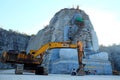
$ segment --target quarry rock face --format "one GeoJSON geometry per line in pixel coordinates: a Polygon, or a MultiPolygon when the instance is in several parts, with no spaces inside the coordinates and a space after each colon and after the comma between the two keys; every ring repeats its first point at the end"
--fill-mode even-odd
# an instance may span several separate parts
{"type": "Polygon", "coordinates": [[[71,38],[72,36],[72,43],[76,43],[77,40],[81,40],[84,44],[84,47],[93,51],[97,51],[99,48],[98,43],[98,39],[96,35],[96,32],[95,32],[93,27],[88,16],[83,10],[75,9],[63,9],[61,10],[54,15],[54,16],[50,21],[48,26],[47,26],[43,29],[39,31],[37,35],[30,39],[29,44],[27,48],[27,52],[29,52],[30,49],[38,49],[43,45],[46,43],[51,42],[57,42],[68,41],[70,36],[71,38]],[[84,25],[80,26],[76,25],[75,23],[75,19],[79,17],[83,19],[84,23],[84,25]]]}
{"type": "MultiPolygon", "coordinates": [[[[43,29],[39,31],[37,35],[33,36],[30,40],[27,48],[27,52],[28,52],[32,49],[36,50],[40,48],[43,45],[49,42],[61,42],[72,41],[73,44],[77,44],[75,43],[79,40],[83,42],[84,46],[84,51],[86,58],[83,62],[87,65],[86,66],[85,70],[91,70],[91,71],[95,70],[99,73],[96,74],[112,74],[111,64],[108,60],[108,56],[107,54],[103,54],[105,55],[105,60],[101,60],[102,55],[101,54],[101,53],[98,55],[98,51],[99,47],[98,43],[98,39],[90,20],[88,15],[82,10],[78,9],[73,9],[73,8],[71,9],[63,9],[56,13],[52,19],[50,20],[49,25],[48,25],[43,29]],[[95,57],[100,55],[100,58],[94,59],[95,57]]],[[[48,69],[49,73],[63,73],[67,74],[72,72],[70,71],[74,68],[77,69],[79,65],[78,64],[78,58],[77,49],[71,49],[67,48],[69,49],[55,49],[49,50],[45,56],[44,55],[43,65],[48,69]]]]}
{"type": "Polygon", "coordinates": [[[0,52],[8,50],[17,50],[21,51],[22,50],[26,50],[28,43],[28,42],[30,38],[30,36],[23,34],[21,34],[12,30],[10,30],[8,31],[1,28],[0,29],[0,52]]]}

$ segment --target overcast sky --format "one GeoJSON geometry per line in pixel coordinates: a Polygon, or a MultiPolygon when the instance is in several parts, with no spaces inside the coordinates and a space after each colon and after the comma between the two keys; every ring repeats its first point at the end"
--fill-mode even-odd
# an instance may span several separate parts
{"type": "Polygon", "coordinates": [[[20,32],[24,32],[28,34],[36,34],[39,30],[44,28],[45,25],[49,24],[50,19],[54,16],[55,13],[64,8],[71,8],[74,6],[75,8],[78,4],[80,7],[80,9],[84,10],[89,16],[92,23],[97,34],[99,40],[99,44],[108,45],[114,44],[119,44],[120,42],[120,0],[0,0],[0,27],[1,27],[8,30],[11,29],[16,30],[20,32]]]}

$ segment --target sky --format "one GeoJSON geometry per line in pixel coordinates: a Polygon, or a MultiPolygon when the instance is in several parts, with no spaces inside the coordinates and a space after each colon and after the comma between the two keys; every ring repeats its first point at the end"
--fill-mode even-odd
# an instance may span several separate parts
{"type": "Polygon", "coordinates": [[[25,33],[29,34],[29,35],[33,34],[37,34],[38,31],[42,29],[47,25],[48,25],[50,20],[54,15],[55,13],[64,8],[71,8],[74,6],[75,8],[78,4],[80,8],[80,9],[84,10],[89,16],[93,26],[95,30],[98,37],[99,43],[100,44],[108,46],[109,45],[116,44],[120,44],[120,0],[0,0],[0,27],[1,27],[8,30],[10,29],[25,33]]]}

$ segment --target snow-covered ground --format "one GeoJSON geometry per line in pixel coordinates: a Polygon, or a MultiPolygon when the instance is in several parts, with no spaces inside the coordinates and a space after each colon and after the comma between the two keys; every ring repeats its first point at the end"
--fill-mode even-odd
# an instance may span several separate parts
{"type": "Polygon", "coordinates": [[[30,73],[24,72],[23,75],[16,75],[14,74],[14,70],[0,70],[0,80],[120,80],[120,76],[106,75],[91,75],[79,76],[75,76],[60,74],[50,74],[46,76],[47,75],[35,75],[34,73],[30,73]]]}

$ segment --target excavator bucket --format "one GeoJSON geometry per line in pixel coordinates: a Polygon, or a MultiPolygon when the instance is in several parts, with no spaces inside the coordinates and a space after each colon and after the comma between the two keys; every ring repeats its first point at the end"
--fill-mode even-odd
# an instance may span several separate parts
{"type": "Polygon", "coordinates": [[[86,74],[84,70],[85,64],[81,64],[78,69],[77,72],[77,76],[82,76],[86,75],[86,74]]]}

